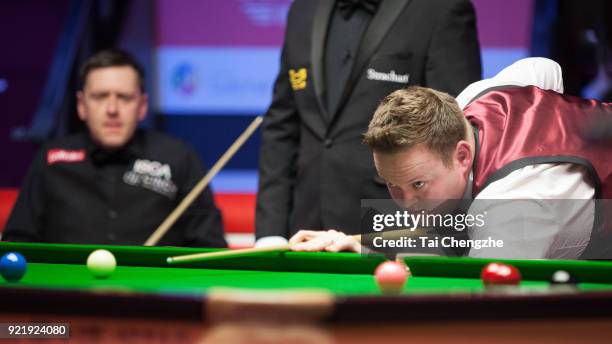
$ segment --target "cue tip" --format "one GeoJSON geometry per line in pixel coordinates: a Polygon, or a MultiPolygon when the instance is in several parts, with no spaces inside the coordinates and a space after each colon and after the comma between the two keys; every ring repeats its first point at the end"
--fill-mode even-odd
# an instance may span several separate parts
{"type": "Polygon", "coordinates": [[[172,257],[168,257],[166,260],[166,261],[168,264],[172,264],[174,260],[172,257]]]}

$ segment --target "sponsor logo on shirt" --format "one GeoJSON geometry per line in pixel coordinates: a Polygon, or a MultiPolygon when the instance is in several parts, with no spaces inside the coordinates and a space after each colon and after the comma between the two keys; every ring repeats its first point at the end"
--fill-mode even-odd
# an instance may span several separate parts
{"type": "Polygon", "coordinates": [[[134,163],[133,167],[131,171],[126,171],[123,177],[123,181],[127,184],[134,186],[139,186],[161,194],[171,199],[175,198],[177,190],[176,184],[172,181],[172,173],[170,165],[156,161],[152,161],[145,159],[137,159],[134,163]]]}
{"type": "Polygon", "coordinates": [[[47,150],[47,164],[50,165],[61,162],[68,163],[81,162],[85,160],[85,149],[77,150],[53,149],[47,150]]]}
{"type": "Polygon", "coordinates": [[[297,70],[291,69],[289,71],[289,78],[291,85],[291,86],[294,91],[301,90],[305,88],[306,88],[307,82],[307,69],[305,68],[301,68],[297,70]]]}
{"type": "Polygon", "coordinates": [[[394,70],[392,70],[388,73],[376,71],[376,70],[370,67],[367,71],[367,79],[371,80],[382,81],[392,82],[406,84],[409,82],[409,73],[403,74],[396,74],[394,70]]]}

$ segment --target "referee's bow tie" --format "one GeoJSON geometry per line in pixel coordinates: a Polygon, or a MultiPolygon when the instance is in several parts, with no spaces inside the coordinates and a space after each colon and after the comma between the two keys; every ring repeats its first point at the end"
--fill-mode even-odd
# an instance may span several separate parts
{"type": "Polygon", "coordinates": [[[381,0],[338,0],[338,8],[342,15],[344,19],[349,19],[357,8],[360,7],[372,14],[375,14],[378,6],[381,0]]]}

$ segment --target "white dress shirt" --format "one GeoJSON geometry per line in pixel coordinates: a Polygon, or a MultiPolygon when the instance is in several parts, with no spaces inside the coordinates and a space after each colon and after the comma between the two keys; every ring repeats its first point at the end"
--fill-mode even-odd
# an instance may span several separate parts
{"type": "MultiPolygon", "coordinates": [[[[478,228],[470,228],[469,233],[470,239],[486,239],[503,240],[504,248],[490,248],[472,249],[468,255],[475,257],[500,258],[548,258],[571,259],[578,258],[588,244],[594,222],[594,188],[585,169],[581,165],[567,164],[540,164],[527,166],[514,171],[507,176],[490,184],[477,195],[468,212],[475,214],[486,212],[485,226],[478,228]],[[483,200],[505,200],[503,201],[483,201],[483,200]]],[[[563,93],[563,85],[561,69],[556,62],[543,58],[527,58],[518,61],[503,70],[494,77],[476,82],[469,86],[456,98],[462,109],[483,91],[491,87],[507,85],[525,86],[532,85],[544,89],[563,93]]]]}

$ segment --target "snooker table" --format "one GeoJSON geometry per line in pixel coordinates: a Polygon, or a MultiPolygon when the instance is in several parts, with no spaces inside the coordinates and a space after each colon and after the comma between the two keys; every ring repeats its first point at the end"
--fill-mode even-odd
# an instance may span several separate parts
{"type": "MultiPolygon", "coordinates": [[[[520,287],[485,290],[480,279],[480,270],[492,260],[454,257],[403,257],[413,274],[400,295],[382,295],[374,282],[373,271],[385,259],[381,256],[366,256],[350,253],[315,253],[293,252],[262,253],[254,256],[170,265],[166,263],[166,257],[215,250],[194,248],[80,245],[0,242],[0,254],[10,251],[20,252],[28,260],[28,271],[19,282],[0,281],[0,322],[65,322],[71,324],[71,338],[85,342],[102,342],[129,341],[141,335],[165,338],[164,342],[197,342],[219,326],[233,335],[253,323],[277,323],[305,324],[306,331],[323,328],[329,342],[392,342],[405,337],[407,331],[420,342],[455,342],[462,338],[478,344],[478,337],[489,343],[501,330],[509,343],[528,334],[540,343],[543,335],[553,335],[559,343],[572,338],[571,333],[578,334],[581,341],[606,342],[612,332],[612,262],[600,261],[526,260],[494,260],[511,263],[519,269],[523,277],[520,287]],[[108,249],[116,256],[118,267],[108,279],[94,279],[84,265],[89,253],[98,248],[108,249]],[[568,270],[580,283],[575,288],[551,288],[546,280],[558,269],[568,270]]],[[[256,325],[258,331],[266,326],[256,325]]]]}

